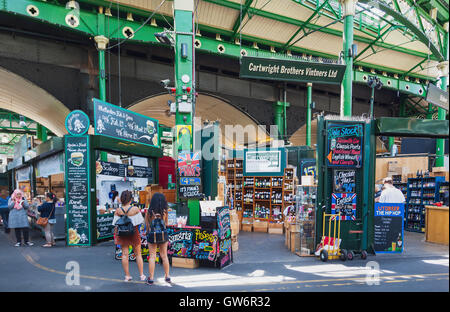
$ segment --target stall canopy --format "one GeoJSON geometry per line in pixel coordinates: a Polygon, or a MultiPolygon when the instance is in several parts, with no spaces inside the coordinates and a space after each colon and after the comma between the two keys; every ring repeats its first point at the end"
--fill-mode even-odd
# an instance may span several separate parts
{"type": "Polygon", "coordinates": [[[376,120],[376,135],[396,136],[405,137],[421,137],[444,138],[448,138],[449,134],[449,120],[443,120],[420,119],[408,118],[402,118],[382,117],[376,120]]]}

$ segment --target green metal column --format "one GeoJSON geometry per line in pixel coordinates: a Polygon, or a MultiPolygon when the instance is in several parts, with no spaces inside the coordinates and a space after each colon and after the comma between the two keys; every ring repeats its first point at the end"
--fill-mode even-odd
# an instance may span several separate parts
{"type": "Polygon", "coordinates": [[[388,137],[389,141],[389,145],[388,147],[390,152],[392,147],[393,146],[395,141],[393,140],[396,138],[392,137],[388,137]]]}
{"type": "Polygon", "coordinates": [[[306,144],[307,146],[311,146],[311,129],[312,109],[312,83],[307,83],[307,101],[306,105],[307,105],[306,125],[306,144]]]}
{"type": "Polygon", "coordinates": [[[286,108],[290,106],[288,102],[277,101],[277,102],[273,104],[274,114],[274,122],[277,127],[278,127],[279,135],[278,139],[284,139],[285,137],[286,119],[285,115],[286,111],[286,108]]]}
{"type": "Polygon", "coordinates": [[[352,89],[353,67],[353,56],[351,55],[353,40],[353,27],[355,11],[355,8],[357,0],[340,0],[341,5],[343,9],[344,18],[343,47],[344,58],[346,69],[341,87],[341,106],[340,113],[341,117],[347,117],[352,115],[352,89]]]}
{"type": "Polygon", "coordinates": [[[37,132],[36,134],[38,139],[42,141],[42,142],[46,142],[48,138],[47,133],[47,128],[39,124],[37,126],[37,132]]]}
{"type": "MultiPolygon", "coordinates": [[[[448,76],[449,73],[448,68],[449,53],[448,48],[449,34],[448,21],[445,25],[446,31],[443,42],[444,53],[443,54],[445,57],[445,61],[440,63],[437,68],[441,71],[441,79],[440,77],[441,85],[441,89],[445,91],[447,90],[448,76]]],[[[445,139],[436,139],[436,162],[435,167],[443,167],[444,165],[445,139]]],[[[443,108],[438,108],[438,120],[446,120],[446,112],[443,108]]]]}
{"type": "Polygon", "coordinates": [[[175,137],[178,152],[180,149],[192,151],[193,133],[194,133],[193,124],[193,112],[195,99],[194,92],[193,78],[194,72],[194,53],[193,42],[195,37],[193,25],[193,20],[194,0],[175,0],[173,5],[174,9],[174,22],[176,35],[175,36],[175,77],[176,99],[176,107],[177,107],[175,119],[176,125],[186,125],[191,126],[191,133],[190,138],[186,138],[187,134],[183,135],[186,137],[179,139],[182,141],[189,139],[190,143],[189,149],[187,149],[186,144],[179,144],[178,137],[175,137]]]}

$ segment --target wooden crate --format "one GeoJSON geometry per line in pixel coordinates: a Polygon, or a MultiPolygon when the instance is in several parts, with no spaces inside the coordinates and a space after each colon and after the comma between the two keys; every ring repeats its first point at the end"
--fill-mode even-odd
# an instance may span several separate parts
{"type": "Polygon", "coordinates": [[[283,228],[270,228],[269,226],[268,231],[268,233],[271,234],[278,234],[282,235],[283,233],[283,228]]]}
{"type": "Polygon", "coordinates": [[[252,232],[253,226],[253,224],[247,224],[243,223],[242,226],[242,231],[245,232],[252,232]]]}
{"type": "Polygon", "coordinates": [[[263,232],[267,233],[268,229],[268,223],[267,221],[264,221],[260,222],[254,222],[253,225],[253,231],[256,232],[263,232]]]}
{"type": "Polygon", "coordinates": [[[299,232],[295,231],[290,231],[290,243],[289,250],[293,253],[295,253],[296,246],[299,244],[299,238],[300,240],[299,232]]]}
{"type": "Polygon", "coordinates": [[[426,210],[426,227],[425,238],[427,242],[449,245],[449,207],[445,206],[440,207],[432,206],[425,206],[426,210]]]}
{"type": "Polygon", "coordinates": [[[172,257],[172,266],[174,267],[187,268],[191,268],[191,269],[200,267],[199,266],[199,261],[195,259],[186,258],[172,257]]]}

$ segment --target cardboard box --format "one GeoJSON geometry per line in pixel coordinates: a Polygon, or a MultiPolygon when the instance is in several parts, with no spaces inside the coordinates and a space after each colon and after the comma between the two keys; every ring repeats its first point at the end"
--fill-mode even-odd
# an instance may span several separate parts
{"type": "Polygon", "coordinates": [[[243,222],[242,227],[242,231],[247,232],[252,232],[253,224],[244,224],[243,222]]]}
{"type": "Polygon", "coordinates": [[[240,229],[239,222],[240,221],[234,220],[236,221],[231,221],[230,223],[231,231],[232,235],[235,235],[239,234],[240,229]]]}
{"type": "Polygon", "coordinates": [[[444,167],[433,167],[432,170],[432,172],[447,172],[446,168],[444,167]]]}
{"type": "Polygon", "coordinates": [[[295,253],[296,249],[300,247],[299,242],[300,244],[300,237],[299,232],[295,231],[291,231],[290,234],[290,246],[289,248],[292,253],[295,253]]]}
{"type": "Polygon", "coordinates": [[[172,265],[173,267],[188,268],[198,268],[199,266],[199,261],[195,259],[183,258],[176,257],[172,257],[172,265]]]}

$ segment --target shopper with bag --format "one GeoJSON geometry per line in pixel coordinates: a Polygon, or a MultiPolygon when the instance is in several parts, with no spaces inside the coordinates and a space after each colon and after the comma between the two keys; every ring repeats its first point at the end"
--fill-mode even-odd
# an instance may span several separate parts
{"type": "Polygon", "coordinates": [[[27,214],[27,210],[29,209],[29,204],[27,200],[23,197],[23,193],[20,189],[16,189],[13,193],[8,203],[9,213],[9,222],[8,227],[15,230],[17,242],[14,246],[18,247],[22,246],[22,236],[23,234],[24,244],[28,246],[33,246],[34,244],[29,241],[29,227],[30,227],[27,214]]]}
{"type": "Polygon", "coordinates": [[[147,285],[152,285],[154,276],[156,252],[159,246],[160,256],[162,260],[165,273],[165,281],[169,283],[171,282],[169,275],[169,263],[167,254],[168,244],[168,233],[165,225],[168,224],[168,211],[167,213],[168,205],[165,196],[161,193],[155,193],[152,197],[149,208],[146,213],[145,219],[147,232],[147,239],[149,251],[149,276],[146,281],[147,285]]]}
{"type": "Polygon", "coordinates": [[[53,228],[56,223],[55,212],[55,205],[57,201],[56,197],[53,193],[49,192],[46,195],[44,203],[37,208],[40,213],[40,217],[36,223],[44,228],[46,243],[41,247],[47,247],[45,248],[51,247],[56,245],[54,237],[53,228]]]}
{"type": "Polygon", "coordinates": [[[145,281],[146,277],[143,273],[143,259],[141,253],[141,240],[139,232],[139,225],[144,224],[144,219],[138,207],[131,205],[133,198],[133,193],[127,190],[121,193],[120,200],[122,207],[116,210],[114,215],[113,224],[115,227],[114,237],[116,245],[120,245],[122,250],[122,264],[125,274],[125,282],[131,281],[132,277],[129,272],[129,246],[132,246],[136,259],[141,281],[145,281]]]}

